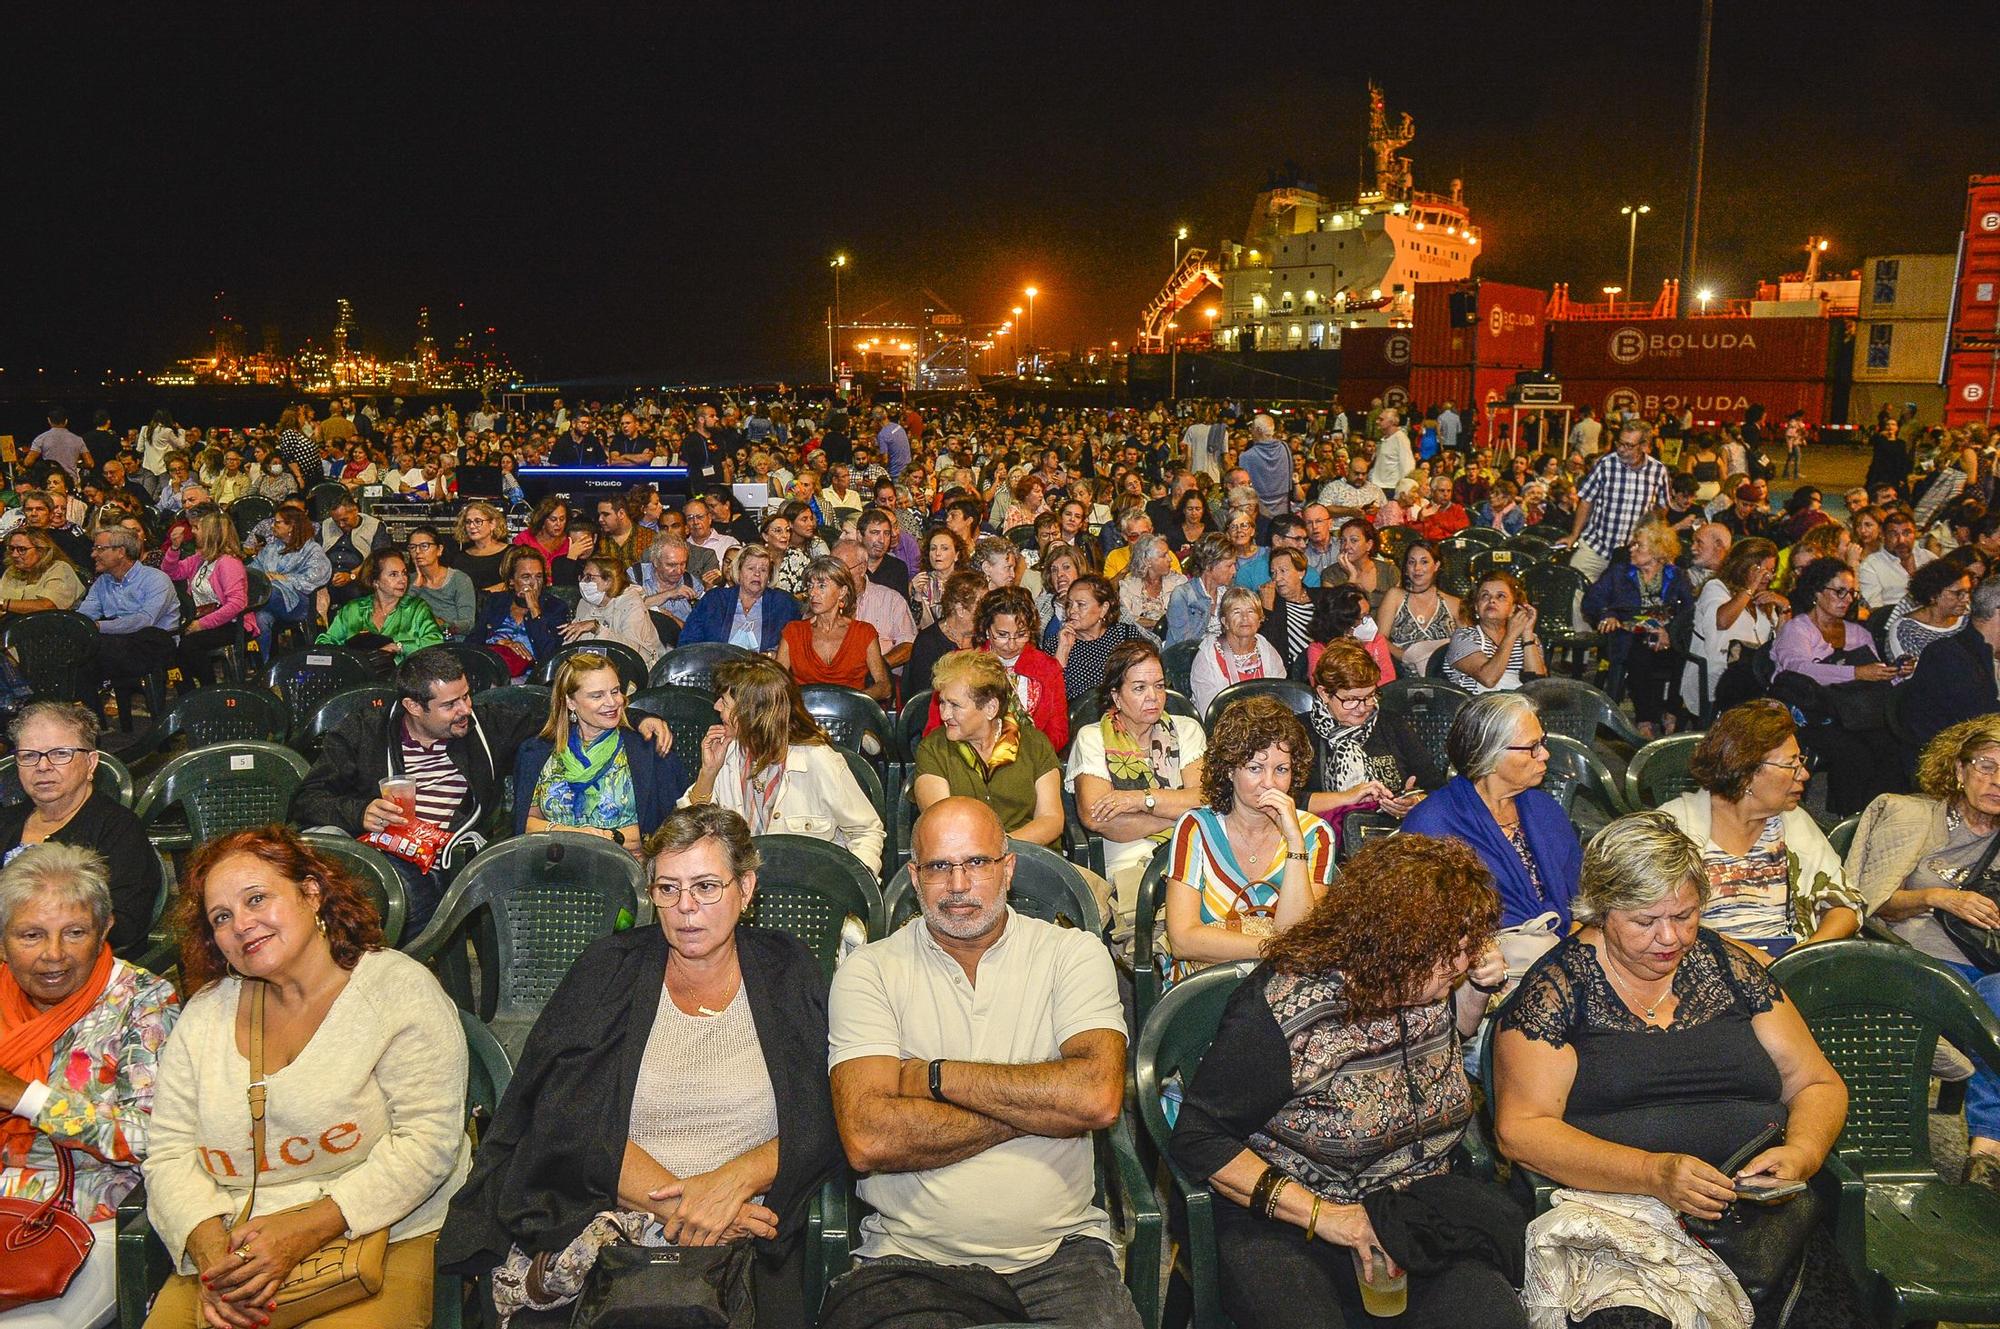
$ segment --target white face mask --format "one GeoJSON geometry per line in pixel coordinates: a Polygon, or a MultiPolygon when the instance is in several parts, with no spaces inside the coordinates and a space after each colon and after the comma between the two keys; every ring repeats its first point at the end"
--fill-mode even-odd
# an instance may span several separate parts
{"type": "Polygon", "coordinates": [[[578,588],[580,598],[585,602],[592,605],[598,605],[605,600],[605,589],[600,583],[580,582],[578,588]]]}
{"type": "Polygon", "coordinates": [[[268,473],[275,476],[282,473],[284,468],[280,463],[267,464],[267,469],[268,473]]]}
{"type": "Polygon", "coordinates": [[[1354,639],[1363,643],[1371,642],[1377,637],[1379,630],[1375,620],[1370,616],[1364,616],[1358,623],[1353,632],[1354,639]]]}

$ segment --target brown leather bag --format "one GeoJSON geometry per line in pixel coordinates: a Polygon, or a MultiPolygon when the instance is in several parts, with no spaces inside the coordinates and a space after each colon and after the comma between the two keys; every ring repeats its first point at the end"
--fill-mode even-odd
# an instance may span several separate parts
{"type": "Polygon", "coordinates": [[[61,1297],[84,1265],[94,1245],[94,1232],[76,1212],[73,1197],[75,1170],[69,1148],[57,1146],[60,1187],[42,1201],[16,1197],[0,1199],[0,1313],[61,1297]]]}
{"type": "MultiPolygon", "coordinates": [[[[281,1282],[274,1296],[277,1305],[269,1314],[268,1329],[290,1329],[381,1292],[385,1275],[387,1229],[352,1237],[338,1236],[299,1261],[281,1282]]],[[[251,998],[249,1103],[254,1147],[254,1165],[251,1190],[235,1222],[238,1227],[250,1218],[266,1155],[263,1033],[264,1000],[268,985],[254,981],[248,985],[251,998]]],[[[308,1205],[278,1212],[289,1213],[308,1205]]]]}

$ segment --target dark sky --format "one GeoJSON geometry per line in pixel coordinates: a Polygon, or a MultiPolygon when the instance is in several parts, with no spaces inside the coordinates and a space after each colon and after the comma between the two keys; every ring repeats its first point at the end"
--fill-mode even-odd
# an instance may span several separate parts
{"type": "MultiPolygon", "coordinates": [[[[288,344],[329,331],[336,296],[353,299],[367,347],[404,352],[419,302],[495,326],[519,362],[549,378],[644,371],[665,377],[807,375],[822,365],[828,254],[853,255],[842,302],[849,317],[885,300],[912,309],[924,284],[972,319],[998,317],[1034,281],[1040,339],[1055,346],[1129,340],[1138,309],[1164,279],[1178,222],[1199,241],[1239,235],[1267,171],[1290,159],[1343,197],[1356,178],[1370,76],[1418,123],[1411,155],[1419,187],[1443,191],[1457,175],[1487,239],[1478,271],[1496,279],[1590,290],[1623,277],[1625,201],[1646,201],[1635,286],[1650,292],[1677,263],[1697,8],[1694,0],[1509,5],[1430,3],[1119,9],[1101,20],[1073,6],[922,7],[468,5],[185,7],[75,25],[15,17],[16,82],[0,135],[11,180],[0,367],[129,371],[202,349],[218,288],[252,330],[277,320],[288,344]]],[[[1962,218],[1964,177],[2000,169],[2000,94],[1979,4],[1724,3],[1717,15],[1701,276],[1727,295],[1792,266],[1808,232],[1832,235],[1837,267],[1874,253],[1950,250],[1962,218]]]]}

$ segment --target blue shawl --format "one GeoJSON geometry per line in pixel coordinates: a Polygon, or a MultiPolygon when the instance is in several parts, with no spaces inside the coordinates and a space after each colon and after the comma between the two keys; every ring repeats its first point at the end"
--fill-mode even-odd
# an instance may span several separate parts
{"type": "Polygon", "coordinates": [[[1578,888],[1582,851],[1576,832],[1560,805],[1540,788],[1524,791],[1516,801],[1527,843],[1536,860],[1549,898],[1538,900],[1524,864],[1467,778],[1457,775],[1424,800],[1404,820],[1403,829],[1410,833],[1458,839],[1472,848],[1493,875],[1502,903],[1501,927],[1515,926],[1552,909],[1560,916],[1559,935],[1567,933],[1571,922],[1571,903],[1578,888]]]}

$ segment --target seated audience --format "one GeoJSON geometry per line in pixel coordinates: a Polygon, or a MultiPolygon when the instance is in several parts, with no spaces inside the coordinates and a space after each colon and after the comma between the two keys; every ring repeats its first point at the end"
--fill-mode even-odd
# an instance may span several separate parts
{"type": "Polygon", "coordinates": [[[1316,1324],[1371,1323],[1358,1283],[1407,1279],[1405,1322],[1419,1326],[1527,1326],[1517,1292],[1524,1217],[1496,1185],[1451,1174],[1453,1154],[1475,1111],[1462,1050],[1505,972],[1491,938],[1497,910],[1485,873],[1470,851],[1448,841],[1402,835],[1367,847],[1292,928],[1248,951],[1264,961],[1230,995],[1214,1040],[1185,1093],[1170,1148],[1180,1169],[1212,1185],[1223,1306],[1242,1329],[1274,1329],[1299,1324],[1305,1306],[1316,1324]]]}
{"type": "Polygon", "coordinates": [[[1059,631],[1070,587],[1077,577],[1091,572],[1095,566],[1082,546],[1055,544],[1048,548],[1041,563],[1042,588],[1033,601],[1037,615],[1043,626],[1043,641],[1050,644],[1059,631]]]}
{"type": "Polygon", "coordinates": [[[1797,592],[1811,607],[1779,628],[1772,644],[1771,661],[1777,676],[1771,693],[1799,706],[1812,722],[1804,739],[1824,763],[1828,777],[1827,809],[1838,816],[1852,815],[1901,780],[1900,764],[1878,760],[1877,750],[1887,742],[1886,705],[1856,708],[1863,713],[1840,715],[1828,690],[1855,683],[1877,685],[1905,680],[1913,671],[1881,662],[1868,628],[1846,618],[1856,595],[1854,575],[1841,560],[1829,558],[1814,562],[1798,579],[1797,592]]]}
{"type": "Polygon", "coordinates": [[[516,833],[563,829],[606,838],[637,855],[642,841],[666,818],[688,786],[679,756],[659,753],[628,724],[625,689],[613,664],[603,655],[580,651],[564,658],[554,671],[547,722],[537,737],[522,742],[514,764],[514,824],[516,833]]]}
{"type": "Polygon", "coordinates": [[[278,507],[271,524],[271,538],[259,545],[250,565],[264,574],[272,589],[265,607],[256,613],[260,646],[272,647],[278,627],[305,627],[313,621],[317,593],[327,587],[333,571],[324,549],[312,539],[312,526],[306,508],[298,503],[278,507]]]}
{"type": "Polygon", "coordinates": [[[480,501],[472,501],[461,511],[455,530],[458,548],[452,565],[466,574],[478,592],[502,589],[501,563],[510,546],[506,538],[507,523],[504,514],[493,505],[480,501]]]}
{"type": "Polygon", "coordinates": [[[1338,551],[1335,559],[1321,570],[1319,585],[1326,589],[1350,584],[1366,594],[1370,614],[1380,614],[1388,594],[1398,587],[1398,578],[1394,567],[1375,562],[1380,550],[1380,537],[1374,526],[1362,517],[1351,517],[1340,525],[1338,533],[1338,551]]]}
{"type": "Polygon", "coordinates": [[[1461,610],[1459,598],[1443,591],[1437,582],[1441,566],[1434,547],[1422,540],[1413,540],[1405,547],[1401,561],[1401,584],[1387,591],[1378,609],[1378,621],[1385,626],[1388,649],[1401,674],[1422,677],[1433,653],[1444,648],[1456,630],[1461,610]]]}
{"type": "Polygon", "coordinates": [[[516,545],[507,555],[501,568],[506,589],[485,594],[472,638],[493,647],[506,663],[511,676],[518,678],[530,673],[539,661],[554,652],[562,643],[559,630],[572,618],[571,605],[550,591],[547,565],[543,556],[535,547],[516,545]]]}
{"type": "MultiPolygon", "coordinates": [[[[1070,731],[1064,672],[1055,659],[1034,644],[1040,627],[1032,596],[1019,586],[986,590],[975,609],[975,633],[982,648],[993,654],[1007,672],[1020,710],[1054,747],[1059,749],[1068,743],[1070,731]]],[[[934,694],[927,733],[937,725],[937,701],[934,694]]]]}
{"type": "Polygon", "coordinates": [[[805,706],[797,683],[774,662],[761,659],[721,663],[714,673],[719,724],[711,727],[701,743],[698,774],[679,801],[683,807],[714,803],[745,819],[753,835],[797,834],[843,846],[873,872],[880,872],[885,841],[883,820],[838,749],[805,706]]]}
{"type": "Polygon", "coordinates": [[[1689,773],[1697,787],[1661,807],[1701,850],[1713,891],[1703,921],[1716,931],[1774,957],[1796,944],[1854,935],[1865,910],[1860,895],[1847,884],[1841,862],[1810,815],[1799,806],[1810,776],[1790,710],[1774,700],[1761,700],[1740,705],[1718,716],[1692,755],[1689,773]]]}
{"type": "Polygon", "coordinates": [[[1396,677],[1394,662],[1376,619],[1371,615],[1367,595],[1357,586],[1349,583],[1320,590],[1313,630],[1314,641],[1308,648],[1305,660],[1304,677],[1309,679],[1326,644],[1342,640],[1354,640],[1377,663],[1379,682],[1385,685],[1396,677]]]}
{"type": "Polygon", "coordinates": [[[641,587],[644,603],[648,610],[664,613],[678,625],[684,626],[705,589],[688,574],[693,550],[684,540],[674,536],[663,536],[653,542],[646,562],[641,565],[641,587]]]}
{"type": "Polygon", "coordinates": [[[374,516],[362,513],[356,500],[349,495],[337,501],[326,519],[319,524],[317,538],[327,557],[332,573],[327,585],[329,604],[334,607],[365,594],[366,588],[356,585],[356,577],[369,555],[390,548],[394,540],[392,532],[374,516]]]}
{"type": "Polygon", "coordinates": [[[242,1325],[246,1313],[267,1312],[282,1278],[328,1241],[386,1231],[388,1246],[381,1289],[316,1323],[423,1324],[433,1305],[436,1236],[451,1195],[466,1175],[471,1151],[466,1126],[467,1049],[458,1012],[433,975],[419,963],[385,946],[374,905],[343,866],[282,826],[232,832],[199,848],[188,865],[175,908],[187,1005],[159,1061],[149,1155],[144,1162],[149,1220],[176,1266],[146,1320],[149,1329],[176,1329],[196,1323],[242,1325]],[[246,1131],[246,1094],[263,1109],[256,1131],[246,1131]]]}
{"type": "Polygon", "coordinates": [[[718,585],[703,594],[683,626],[679,644],[683,646],[703,642],[726,642],[749,650],[769,653],[777,651],[784,629],[800,617],[799,602],[782,588],[772,588],[773,551],[761,543],[742,546],[733,585],[718,585]]]}
{"type": "Polygon", "coordinates": [[[316,638],[321,645],[345,645],[357,651],[376,652],[387,663],[444,640],[444,634],[425,600],[409,593],[410,575],[407,555],[393,548],[368,556],[355,576],[355,583],[370,594],[347,602],[334,613],[327,628],[316,638]]]}
{"type": "Polygon", "coordinates": [[[1445,679],[1469,693],[1518,690],[1527,675],[1546,675],[1547,665],[1540,639],[1536,632],[1538,614],[1520,581],[1511,572],[1494,568],[1479,579],[1457,613],[1460,626],[1445,649],[1445,679]]]}
{"type": "Polygon", "coordinates": [[[846,565],[828,555],[814,560],[806,579],[806,617],[785,625],[776,652],[776,661],[802,685],[831,684],[857,689],[882,702],[890,701],[892,686],[875,627],[853,617],[857,596],[846,565]]]}
{"type": "Polygon", "coordinates": [[[437,1252],[443,1269],[468,1276],[492,1275],[493,1308],[502,1316],[566,1308],[578,1297],[603,1248],[612,1244],[697,1247],[746,1240],[755,1244],[753,1286],[759,1323],[805,1324],[799,1263],[807,1205],[842,1161],[823,1064],[827,1027],[826,984],[818,963],[798,940],[781,931],[740,921],[758,889],[758,852],[742,819],[724,808],[678,810],[647,841],[644,858],[659,927],[639,927],[598,940],[580,957],[539,1016],[501,1111],[483,1137],[466,1184],[452,1198],[437,1252]]]}
{"type": "MultiPolygon", "coordinates": [[[[937,661],[950,651],[974,648],[978,642],[975,612],[986,589],[985,579],[976,572],[954,572],[947,580],[933,620],[918,632],[902,681],[902,692],[905,702],[933,689],[933,669],[937,661]]],[[[1062,697],[1060,673],[1057,669],[1055,692],[1060,706],[1062,697]]]]}
{"type": "Polygon", "coordinates": [[[1062,669],[1068,702],[1071,706],[1096,692],[1103,682],[1105,664],[1112,650],[1141,634],[1131,623],[1121,622],[1119,598],[1106,576],[1093,574],[1078,577],[1071,585],[1064,620],[1051,647],[1045,642],[1045,648],[1062,669]]]}
{"type": "Polygon", "coordinates": [[[1419,774],[1442,769],[1443,763],[1425,750],[1422,741],[1404,720],[1381,713],[1379,666],[1357,641],[1334,641],[1318,657],[1312,673],[1314,704],[1304,719],[1315,738],[1315,760],[1307,808],[1339,825],[1337,814],[1351,809],[1377,811],[1397,818],[1405,815],[1424,798],[1419,774]]]}
{"type": "Polygon", "coordinates": [[[1113,891],[1115,940],[1130,936],[1139,883],[1155,852],[1181,818],[1204,800],[1202,773],[1207,740],[1201,721],[1166,711],[1167,685],[1159,651],[1149,641],[1133,640],[1111,652],[1098,702],[1100,719],[1076,729],[1064,777],[1083,827],[1104,839],[1105,875],[1113,891]]]}
{"type": "MultiPolygon", "coordinates": [[[[1874,915],[1917,949],[1946,963],[1968,981],[1989,1007],[2000,1013],[2000,979],[1960,947],[1943,925],[1947,914],[1973,928],[2000,929],[2000,906],[1981,887],[1978,870],[1988,866],[2000,823],[2000,716],[1990,715],[1961,722],[1938,734],[1924,749],[1917,767],[1917,794],[1883,794],[1863,813],[1844,865],[1848,882],[1874,915]]],[[[1979,1065],[1965,1087],[1965,1119],[1968,1138],[1966,1180],[2000,1190],[2000,1076],[1979,1065]]]]}
{"type": "MultiPolygon", "coordinates": [[[[843,536],[835,541],[832,557],[846,569],[853,593],[851,612],[856,621],[875,629],[877,644],[886,667],[893,671],[905,666],[912,652],[917,630],[904,594],[876,580],[868,570],[869,546],[853,537],[843,536]]],[[[877,527],[878,540],[886,537],[886,529],[877,527]]],[[[899,567],[901,560],[892,560],[899,567]]]]}
{"type": "Polygon", "coordinates": [[[175,661],[182,622],[178,597],[170,578],[162,571],[139,561],[143,549],[139,537],[120,526],[97,531],[92,537],[91,556],[97,574],[77,606],[77,612],[96,622],[99,634],[98,655],[103,676],[116,688],[135,687],[154,671],[162,671],[175,661]]]}
{"type": "Polygon", "coordinates": [[[1333,831],[1324,820],[1298,806],[1312,768],[1313,748],[1305,729],[1281,700],[1255,695],[1229,705],[1215,725],[1202,770],[1202,805],[1189,808],[1174,826],[1170,861],[1163,890],[1167,928],[1159,962],[1170,984],[1212,964],[1259,958],[1266,943],[1309,915],[1333,878],[1335,856],[1333,831]]]}
{"type": "MultiPolygon", "coordinates": [[[[0,872],[0,1094],[0,1198],[39,1204],[62,1189],[61,1155],[73,1165],[72,1207],[93,1233],[90,1252],[62,1295],[0,1312],[0,1325],[95,1329],[115,1322],[117,1302],[116,1207],[140,1181],[139,1167],[148,1152],[156,1068],[179,1010],[169,982],[114,958],[110,941],[115,909],[102,857],[86,847],[51,841],[15,851],[0,872]]],[[[31,1252],[8,1252],[7,1261],[25,1274],[31,1252]]]]}
{"type": "Polygon", "coordinates": [[[1904,756],[1906,762],[1946,728],[1971,718],[2000,710],[2000,666],[1996,666],[1996,651],[2000,651],[2000,576],[1986,578],[1975,588],[1968,606],[1966,626],[1922,655],[1901,699],[1901,727],[1914,749],[1904,756]]]}
{"type": "MultiPolygon", "coordinates": [[[[1697,1306],[1727,1309],[1735,1323],[1749,1321],[1740,1291],[1707,1269],[1702,1249],[1683,1233],[1678,1216],[1719,1220],[1745,1178],[1769,1185],[1809,1179],[1818,1171],[1845,1123],[1846,1091],[1797,1011],[1749,951],[1700,925],[1713,889],[1698,849],[1663,812],[1622,818],[1594,837],[1584,863],[1576,916],[1582,925],[1532,970],[1500,1016],[1496,1041],[1496,1128],[1505,1156],[1565,1186],[1553,1213],[1562,1216],[1570,1191],[1650,1198],[1660,1204],[1617,1209],[1667,1247],[1655,1258],[1673,1271],[1671,1287],[1660,1286],[1651,1261],[1629,1262],[1608,1308],[1591,1295],[1584,1251],[1547,1232],[1529,1249],[1529,1278],[1586,1329],[1684,1323],[1697,1306]],[[1728,1176],[1719,1168],[1775,1122],[1783,1135],[1728,1176]]],[[[1852,1296],[1827,1230],[1812,1224],[1804,1248],[1782,1252],[1792,1264],[1805,1260],[1804,1297],[1793,1324],[1852,1324],[1837,1305],[1852,1296]]],[[[1572,1232],[1592,1227],[1587,1212],[1572,1232]]]]}
{"type": "Polygon", "coordinates": [[[1247,679],[1285,678],[1285,665],[1278,651],[1261,631],[1265,616],[1262,603],[1254,591],[1232,585],[1221,591],[1217,634],[1198,639],[1190,669],[1190,685],[1195,709],[1205,717],[1214,698],[1226,688],[1247,679]]]}
{"type": "Polygon", "coordinates": [[[247,577],[234,527],[227,515],[210,505],[198,511],[192,522],[192,548],[165,550],[161,569],[183,588],[193,615],[180,639],[179,663],[187,686],[213,681],[213,653],[233,644],[238,626],[254,636],[257,620],[247,612],[250,598],[247,577]]]}
{"type": "Polygon", "coordinates": [[[1582,616],[1602,637],[1600,652],[1613,671],[1622,668],[1625,687],[1631,699],[1639,732],[1648,739],[1657,735],[1663,725],[1672,733],[1679,717],[1669,709],[1675,653],[1670,629],[1677,618],[1692,609],[1693,596],[1686,573],[1673,562],[1681,553],[1681,540],[1664,521],[1653,520],[1642,523],[1629,539],[1628,558],[1611,562],[1583,595],[1582,616]]]}
{"type": "Polygon", "coordinates": [[[1539,787],[1549,768],[1546,736],[1533,701],[1516,693],[1492,693],[1473,698],[1460,709],[1447,736],[1446,753],[1457,774],[1404,818],[1404,829],[1411,833],[1460,839],[1472,847],[1492,875],[1501,903],[1500,924],[1511,977],[1519,977],[1535,955],[1569,931],[1582,854],[1576,830],[1560,803],[1539,787]]]}
{"type": "Polygon", "coordinates": [[[993,808],[1007,835],[1045,846],[1058,843],[1065,823],[1061,800],[1062,769],[1050,741],[1017,706],[1012,680],[998,659],[984,651],[958,651],[941,658],[934,672],[934,693],[942,724],[923,739],[916,750],[914,796],[919,809],[927,809],[949,797],[975,798],[993,808]]]}
{"type": "MultiPolygon", "coordinates": [[[[980,1266],[998,1275],[1010,1295],[990,1317],[1117,1329],[1141,1329],[1120,1277],[1107,1214],[1091,1202],[1094,1172],[1091,1132],[1110,1126],[1121,1112],[1126,1058],[1125,1026],[1110,954],[1096,937],[1014,913],[1006,901],[1016,862],[996,809],[969,797],[934,802],[912,830],[911,877],[921,915],[896,933],[857,951],[837,970],[829,1003],[831,1081],[836,1123],[870,1215],[861,1220],[857,1268],[832,1286],[820,1323],[872,1324],[885,1320],[949,1266],[980,1266]]],[[[964,659],[997,676],[991,657],[961,652],[939,665],[942,676],[964,659]]],[[[1004,680],[988,677],[989,695],[1004,695],[1004,680]]]]}
{"type": "Polygon", "coordinates": [[[582,560],[595,550],[595,533],[587,529],[570,530],[573,511],[568,499],[561,495],[549,495],[537,504],[524,530],[513,539],[513,545],[534,550],[540,557],[551,585],[574,585],[582,560]]]}
{"type": "Polygon", "coordinates": [[[1145,533],[1130,545],[1129,566],[1117,583],[1122,619],[1156,638],[1164,627],[1169,601],[1187,578],[1173,567],[1174,556],[1164,537],[1145,533]]]}
{"type": "Polygon", "coordinates": [[[919,629],[935,622],[941,610],[945,582],[962,568],[967,553],[958,536],[946,527],[936,526],[931,528],[923,537],[924,567],[911,578],[909,597],[919,629]]]}
{"type": "Polygon", "coordinates": [[[82,597],[85,590],[76,568],[56,544],[47,530],[19,525],[6,538],[6,572],[0,576],[0,613],[19,614],[72,609],[82,597]]]}
{"type": "Polygon", "coordinates": [[[455,640],[466,635],[476,621],[479,593],[467,572],[445,564],[443,536],[435,526],[422,525],[411,530],[406,546],[412,565],[410,594],[428,605],[444,637],[455,640]]]}
{"type": "Polygon", "coordinates": [[[614,557],[594,554],[583,561],[577,582],[579,604],[570,621],[558,627],[558,634],[565,643],[583,640],[606,640],[624,645],[636,652],[649,670],[666,651],[650,615],[641,589],[627,580],[625,572],[614,557]]]}
{"type": "MultiPolygon", "coordinates": [[[[1791,613],[1786,597],[1771,589],[1779,552],[1769,540],[1753,537],[1731,544],[1714,574],[1705,582],[1695,600],[1688,653],[1706,663],[1707,692],[1703,693],[1701,674],[1690,660],[1683,672],[1681,688],[1682,705],[1691,716],[1706,717],[1718,693],[1719,685],[1735,659],[1771,641],[1781,621],[1791,613]]],[[[1710,522],[1702,531],[1723,529],[1710,522]]]]}
{"type": "Polygon", "coordinates": [[[1169,646],[1185,642],[1197,642],[1220,631],[1221,602],[1225,589],[1233,585],[1238,562],[1225,536],[1212,532],[1197,540],[1187,558],[1188,576],[1170,595],[1161,636],[1163,644],[1169,646]]]}
{"type": "Polygon", "coordinates": [[[1891,612],[1885,634],[1889,660],[1900,662],[1919,657],[1928,647],[1964,629],[1975,578],[1954,560],[1940,559],[1921,568],[1910,578],[1908,594],[1891,612]]]}

